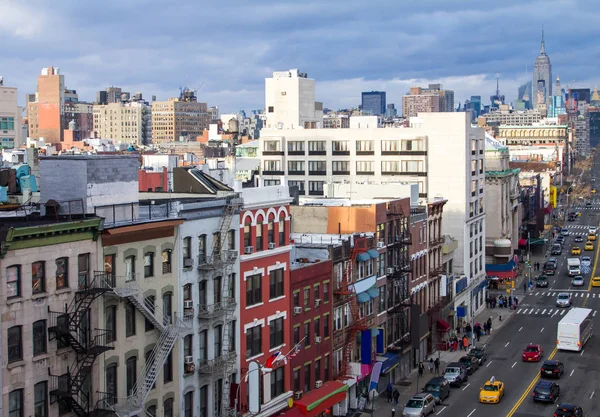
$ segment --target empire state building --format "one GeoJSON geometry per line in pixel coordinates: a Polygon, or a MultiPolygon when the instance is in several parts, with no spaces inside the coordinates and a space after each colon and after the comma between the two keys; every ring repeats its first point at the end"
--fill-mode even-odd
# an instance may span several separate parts
{"type": "Polygon", "coordinates": [[[545,47],[544,34],[542,30],[542,36],[540,52],[535,61],[533,75],[533,83],[532,88],[533,92],[532,103],[534,109],[543,108],[547,108],[551,106],[552,94],[552,68],[549,56],[546,54],[545,47]]]}

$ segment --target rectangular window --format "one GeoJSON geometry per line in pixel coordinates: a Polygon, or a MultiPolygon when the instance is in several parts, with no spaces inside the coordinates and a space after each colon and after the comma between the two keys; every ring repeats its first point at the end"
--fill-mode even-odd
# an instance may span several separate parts
{"type": "Polygon", "coordinates": [[[270,338],[270,348],[272,349],[282,345],[284,336],[283,331],[283,318],[279,318],[269,322],[270,338]]]}
{"type": "Polygon", "coordinates": [[[135,279],[135,256],[130,256],[126,258],[125,259],[125,274],[126,280],[127,282],[136,280],[135,279]]]}
{"type": "Polygon", "coordinates": [[[305,142],[303,141],[292,141],[287,143],[288,147],[288,152],[300,152],[304,153],[305,151],[305,142]]]}
{"type": "Polygon", "coordinates": [[[246,306],[254,305],[262,302],[262,288],[261,283],[262,275],[256,274],[257,275],[248,276],[246,280],[246,306]]]}
{"type": "Polygon", "coordinates": [[[116,339],[116,306],[112,305],[114,306],[109,306],[105,308],[105,327],[108,332],[107,339],[108,343],[115,341],[116,339]]]}
{"type": "Polygon", "coordinates": [[[314,324],[314,333],[315,337],[320,337],[321,332],[320,329],[320,318],[316,317],[313,322],[314,324]]]}
{"type": "Polygon", "coordinates": [[[320,380],[321,374],[321,359],[317,359],[315,362],[315,380],[320,380]]]}
{"type": "Polygon", "coordinates": [[[48,417],[48,399],[47,382],[46,381],[35,384],[34,389],[34,417],[48,417]]]}
{"type": "Polygon", "coordinates": [[[137,359],[135,356],[130,358],[126,362],[126,379],[127,395],[129,396],[133,394],[133,389],[136,381],[137,375],[137,359]]]}
{"type": "Polygon", "coordinates": [[[324,282],[323,285],[323,300],[324,302],[328,302],[330,299],[329,291],[330,283],[331,282],[324,282]]]}
{"type": "Polygon", "coordinates": [[[381,148],[382,152],[395,152],[399,151],[400,146],[399,145],[399,141],[397,140],[385,140],[381,141],[381,148]]]}
{"type": "Polygon", "coordinates": [[[334,331],[337,331],[342,329],[342,307],[338,307],[334,309],[334,331]]]}
{"type": "Polygon", "coordinates": [[[304,308],[309,308],[310,298],[310,288],[305,288],[303,291],[303,302],[304,308]]]}
{"type": "Polygon", "coordinates": [[[310,346],[310,321],[306,323],[304,323],[304,328],[305,346],[310,346]]]}
{"type": "Polygon", "coordinates": [[[308,144],[309,148],[309,152],[326,152],[326,141],[309,141],[308,144]]]}
{"type": "Polygon", "coordinates": [[[246,333],[246,359],[253,357],[262,353],[262,328],[260,325],[248,329],[246,333]]]}
{"type": "Polygon", "coordinates": [[[17,389],[9,392],[9,417],[23,417],[24,413],[24,406],[23,389],[17,389]]]}
{"type": "Polygon", "coordinates": [[[8,363],[20,361],[23,359],[22,338],[21,330],[22,331],[21,326],[13,326],[8,329],[7,334],[8,358],[8,363]]]}
{"type": "Polygon", "coordinates": [[[163,366],[163,383],[173,382],[173,352],[171,351],[167,357],[167,358],[163,366]]]}
{"type": "Polygon", "coordinates": [[[295,186],[298,187],[298,191],[302,194],[300,195],[304,195],[305,189],[305,181],[288,181],[288,185],[291,187],[295,186]]]}
{"type": "Polygon", "coordinates": [[[207,330],[204,330],[200,332],[199,343],[199,354],[200,360],[205,360],[208,358],[207,347],[207,343],[208,337],[207,330]]]}
{"type": "Polygon", "coordinates": [[[235,229],[234,231],[233,229],[228,232],[228,249],[231,250],[235,250],[236,248],[236,236],[235,229]]]}
{"type": "Polygon", "coordinates": [[[272,371],[271,378],[271,398],[276,398],[284,393],[284,371],[285,367],[280,367],[272,371]]]}
{"type": "Polygon", "coordinates": [[[154,276],[154,253],[150,252],[149,252],[144,255],[144,276],[145,278],[154,276]]]}
{"type": "Polygon", "coordinates": [[[423,172],[423,161],[401,161],[402,172],[411,172],[409,173],[418,172],[423,172]]]}
{"type": "Polygon", "coordinates": [[[389,173],[391,172],[396,173],[400,172],[400,165],[399,161],[382,161],[381,164],[381,169],[382,173],[389,173]]]}
{"type": "Polygon", "coordinates": [[[330,380],[329,379],[329,362],[330,356],[326,356],[325,355],[323,364],[324,366],[324,375],[323,379],[326,381],[330,380]]]}
{"type": "Polygon", "coordinates": [[[326,166],[326,161],[309,161],[309,173],[324,173],[320,175],[325,175],[327,169],[326,166]]]}
{"type": "MultiPolygon", "coordinates": [[[[173,405],[174,401],[173,398],[169,398],[164,401],[164,417],[173,417],[173,405]]],[[[203,414],[201,415],[205,415],[207,414],[203,414]]],[[[205,388],[207,387],[202,387],[205,388]]],[[[202,394],[202,389],[201,392],[202,394]]]]}
{"type": "Polygon", "coordinates": [[[280,171],[280,161],[278,160],[265,160],[263,166],[264,167],[264,171],[280,171]]]}
{"type": "Polygon", "coordinates": [[[348,161],[333,161],[332,164],[332,169],[333,175],[336,175],[336,173],[349,173],[350,169],[350,162],[348,161]]]}
{"type": "Polygon", "coordinates": [[[349,142],[347,141],[332,141],[332,151],[335,152],[345,152],[349,151],[349,142]]]}
{"type": "Polygon", "coordinates": [[[294,389],[294,392],[300,391],[300,368],[293,370],[294,389]]]}
{"type": "Polygon", "coordinates": [[[199,259],[199,263],[203,265],[206,261],[207,250],[206,243],[207,238],[206,235],[200,235],[198,238],[198,243],[199,247],[198,251],[199,259]]]}
{"type": "Polygon", "coordinates": [[[307,392],[311,390],[311,365],[307,363],[304,367],[304,391],[307,392]]]}
{"type": "Polygon", "coordinates": [[[258,221],[255,228],[256,234],[256,246],[255,250],[256,252],[264,250],[263,249],[263,223],[258,223],[258,221]]]}
{"type": "Polygon", "coordinates": [[[186,393],[184,397],[184,417],[193,417],[193,396],[194,392],[192,391],[187,393],[186,393]]]}
{"type": "Polygon", "coordinates": [[[293,341],[294,345],[297,345],[299,343],[300,339],[300,329],[299,325],[295,325],[293,329],[293,341]]]}
{"type": "Polygon", "coordinates": [[[127,301],[125,306],[126,314],[126,337],[134,336],[136,333],[136,308],[131,302],[127,301]]]}
{"type": "Polygon", "coordinates": [[[356,164],[356,170],[357,174],[366,173],[373,173],[374,171],[374,165],[373,161],[357,161],[356,164]]]}
{"type": "Polygon", "coordinates": [[[172,251],[170,250],[166,250],[162,252],[162,274],[170,274],[172,271],[172,251]]]}
{"type": "Polygon", "coordinates": [[[88,280],[89,276],[89,270],[90,260],[89,262],[90,254],[88,253],[78,255],[78,282],[79,288],[83,288],[87,287],[88,280]]]}
{"type": "Polygon", "coordinates": [[[404,151],[422,151],[423,149],[423,140],[402,140],[401,144],[402,148],[401,150],[404,151]]]}
{"type": "Polygon", "coordinates": [[[358,140],[360,141],[356,141],[356,151],[359,152],[373,152],[374,150],[374,141],[372,140],[358,140]]]}
{"type": "Polygon", "coordinates": [[[330,336],[330,330],[329,324],[330,316],[329,314],[325,314],[323,317],[323,337],[326,338],[330,336]]]}
{"type": "Polygon", "coordinates": [[[279,268],[274,270],[270,271],[269,275],[270,281],[270,300],[275,298],[284,296],[284,268],[279,268]]]}
{"type": "Polygon", "coordinates": [[[192,248],[191,246],[192,242],[192,238],[188,236],[183,238],[182,252],[183,260],[190,259],[192,255],[192,248]]]}
{"type": "Polygon", "coordinates": [[[117,384],[118,384],[117,377],[117,364],[112,364],[105,368],[105,376],[106,392],[109,397],[109,404],[114,405],[116,401],[118,395],[117,384]]]}
{"type": "Polygon", "coordinates": [[[303,172],[305,169],[305,162],[303,161],[288,161],[288,172],[293,176],[292,172],[303,172]]]}
{"type": "Polygon", "coordinates": [[[379,296],[378,309],[378,313],[383,313],[386,309],[386,289],[385,285],[380,287],[379,288],[379,296]]]}
{"type": "Polygon", "coordinates": [[[33,356],[36,356],[47,353],[47,335],[46,320],[40,320],[33,323],[33,356]]]}
{"type": "Polygon", "coordinates": [[[200,388],[200,416],[208,416],[207,412],[208,408],[208,385],[205,385],[200,388]]]}
{"type": "MultiPolygon", "coordinates": [[[[154,313],[155,309],[155,296],[151,295],[147,297],[146,296],[145,302],[146,306],[154,313]]],[[[150,331],[154,329],[154,326],[151,321],[149,321],[146,317],[145,320],[145,330],[146,332],[150,331]]],[[[202,282],[201,283],[198,285],[202,285],[202,282]]],[[[204,281],[203,281],[204,284],[206,282],[204,281]]]]}
{"type": "Polygon", "coordinates": [[[56,282],[56,288],[59,289],[68,287],[68,260],[67,256],[62,258],[59,258],[55,260],[56,266],[56,272],[55,276],[56,282]]]}
{"type": "Polygon", "coordinates": [[[278,233],[279,231],[279,246],[285,246],[285,219],[284,217],[280,217],[279,222],[278,233]]]}
{"type": "Polygon", "coordinates": [[[309,181],[309,192],[323,192],[323,188],[324,182],[322,181],[309,181]]]}
{"type": "Polygon", "coordinates": [[[223,332],[223,325],[218,325],[214,327],[214,356],[217,358],[222,356],[223,354],[222,338],[223,332]]]}
{"type": "Polygon", "coordinates": [[[18,264],[7,268],[6,269],[7,293],[7,298],[13,298],[21,296],[21,287],[20,283],[21,277],[21,268],[18,264]]]}
{"type": "Polygon", "coordinates": [[[32,263],[32,293],[35,294],[43,293],[46,291],[45,274],[45,262],[41,261],[36,262],[32,263]]]}
{"type": "Polygon", "coordinates": [[[315,284],[313,288],[313,295],[315,302],[316,304],[318,299],[319,301],[320,299],[320,286],[319,284],[315,284]]]}

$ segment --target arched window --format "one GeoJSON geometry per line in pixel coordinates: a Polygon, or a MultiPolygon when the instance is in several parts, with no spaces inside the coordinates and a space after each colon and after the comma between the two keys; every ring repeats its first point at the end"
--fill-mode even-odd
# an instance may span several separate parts
{"type": "Polygon", "coordinates": [[[285,240],[285,214],[281,212],[279,219],[279,246],[284,246],[286,245],[285,240]]]}
{"type": "Polygon", "coordinates": [[[256,227],[256,246],[255,250],[256,252],[264,250],[263,249],[263,235],[262,237],[264,217],[262,215],[258,215],[260,216],[257,216],[256,227]]]}
{"type": "Polygon", "coordinates": [[[270,214],[268,220],[268,243],[271,244],[271,243],[275,243],[274,226],[274,222],[275,218],[274,214],[270,214]]]}
{"type": "Polygon", "coordinates": [[[251,237],[251,219],[252,218],[248,217],[245,219],[244,228],[244,247],[247,247],[252,246],[251,237]]]}

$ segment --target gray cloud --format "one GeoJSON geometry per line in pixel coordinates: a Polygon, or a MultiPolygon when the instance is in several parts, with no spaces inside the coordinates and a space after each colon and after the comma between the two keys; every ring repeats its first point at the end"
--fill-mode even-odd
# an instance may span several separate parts
{"type": "Polygon", "coordinates": [[[114,85],[163,99],[176,95],[179,86],[200,87],[199,98],[226,111],[261,108],[264,104],[264,80],[272,71],[299,68],[317,80],[317,96],[330,108],[355,106],[360,102],[360,91],[382,89],[388,91],[388,101],[400,105],[402,96],[410,86],[438,82],[456,91],[456,101],[462,101],[471,95],[481,95],[486,102],[495,89],[495,73],[501,74],[501,91],[512,100],[516,94],[516,87],[526,80],[526,65],[530,73],[538,51],[542,24],[546,30],[546,45],[556,74],[564,81],[575,80],[575,85],[593,87],[598,81],[596,72],[600,48],[596,41],[600,14],[594,3],[587,0],[549,0],[486,2],[467,0],[448,2],[444,0],[413,1],[307,0],[300,2],[228,0],[218,2],[138,0],[107,0],[95,2],[73,0],[31,1],[4,0],[0,31],[3,42],[3,58],[0,69],[7,85],[19,87],[21,96],[34,91],[40,68],[51,65],[60,67],[70,88],[77,89],[83,100],[94,100],[95,91],[114,85]]]}

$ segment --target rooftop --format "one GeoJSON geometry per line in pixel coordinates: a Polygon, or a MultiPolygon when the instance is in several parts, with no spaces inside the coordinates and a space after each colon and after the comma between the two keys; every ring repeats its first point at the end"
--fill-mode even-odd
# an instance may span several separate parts
{"type": "Polygon", "coordinates": [[[399,200],[397,199],[388,198],[374,199],[361,199],[339,198],[300,198],[299,205],[302,206],[329,206],[333,207],[348,206],[370,206],[376,204],[384,203],[399,200]]]}

